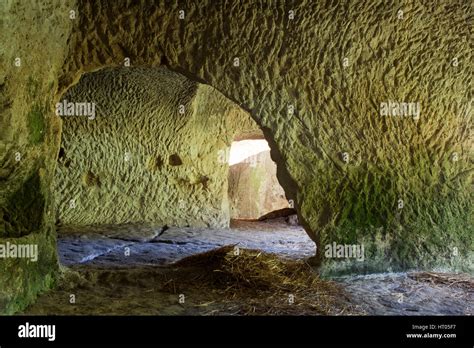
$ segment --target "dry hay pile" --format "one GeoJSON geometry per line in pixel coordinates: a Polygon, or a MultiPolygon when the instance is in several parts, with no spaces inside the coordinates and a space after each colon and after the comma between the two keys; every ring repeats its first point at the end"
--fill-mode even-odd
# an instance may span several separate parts
{"type": "MultiPolygon", "coordinates": [[[[218,296],[214,302],[221,302],[227,307],[225,313],[245,315],[337,315],[365,314],[352,305],[341,287],[333,282],[319,279],[310,266],[303,261],[284,260],[274,255],[255,250],[240,249],[238,254],[234,254],[234,245],[223,247],[204,253],[185,258],[173,264],[175,267],[192,269],[194,277],[184,277],[184,279],[174,280],[174,285],[199,287],[199,291],[209,291],[218,296]]],[[[214,310],[207,314],[213,314],[222,310],[214,310]]]]}
{"type": "Polygon", "coordinates": [[[419,281],[429,282],[431,284],[441,285],[445,285],[449,287],[455,286],[464,288],[470,291],[470,292],[474,292],[474,279],[470,275],[466,274],[451,274],[447,273],[425,272],[414,272],[407,275],[412,279],[419,281]]]}

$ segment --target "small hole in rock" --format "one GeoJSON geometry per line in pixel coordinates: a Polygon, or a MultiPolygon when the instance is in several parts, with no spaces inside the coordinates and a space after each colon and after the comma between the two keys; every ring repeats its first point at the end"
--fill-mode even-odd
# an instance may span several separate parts
{"type": "Polygon", "coordinates": [[[172,154],[174,155],[170,155],[169,160],[169,164],[173,166],[178,166],[183,164],[181,158],[176,154],[172,154]]]}
{"type": "Polygon", "coordinates": [[[63,147],[61,147],[59,151],[58,157],[58,161],[59,160],[63,159],[65,155],[65,151],[63,147]]]}

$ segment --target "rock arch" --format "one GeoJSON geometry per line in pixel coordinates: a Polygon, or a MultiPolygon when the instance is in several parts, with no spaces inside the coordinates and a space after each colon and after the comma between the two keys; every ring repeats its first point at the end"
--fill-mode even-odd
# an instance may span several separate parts
{"type": "Polygon", "coordinates": [[[443,6],[416,4],[405,5],[402,17],[397,7],[379,2],[371,5],[300,2],[219,3],[178,1],[157,6],[144,2],[123,8],[113,4],[98,4],[80,1],[81,15],[71,37],[71,48],[61,80],[65,85],[75,80],[78,71],[95,69],[105,65],[122,64],[127,57],[133,65],[163,64],[191,78],[209,84],[246,109],[263,129],[279,168],[278,175],[289,197],[294,197],[301,220],[311,238],[322,247],[331,242],[365,244],[371,251],[372,264],[355,268],[364,269],[407,268],[439,263],[440,257],[422,256],[431,259],[420,262],[418,253],[443,239],[445,250],[437,250],[444,262],[453,263],[448,254],[466,235],[453,238],[454,228],[449,232],[433,231],[454,223],[447,217],[454,214],[459,222],[467,211],[461,204],[469,199],[461,190],[468,182],[469,163],[449,160],[454,152],[466,154],[469,149],[465,133],[470,113],[466,85],[469,65],[451,66],[451,58],[439,52],[437,42],[452,51],[459,52],[459,59],[468,58],[467,29],[463,20],[464,5],[443,6]],[[423,108],[421,118],[381,116],[380,104],[392,101],[415,102],[423,108]],[[428,30],[431,18],[458,34],[454,40],[440,27],[428,30]],[[416,229],[426,230],[423,239],[411,238],[416,229]],[[421,247],[417,243],[437,233],[441,234],[421,247]],[[429,217],[442,211],[433,225],[429,217]],[[441,82],[450,80],[449,88],[441,82]],[[397,208],[403,200],[403,209],[397,208]]]}
{"type": "MultiPolygon", "coordinates": [[[[448,5],[418,2],[396,6],[383,1],[342,3],[305,1],[257,2],[174,1],[170,2],[99,2],[80,0],[57,4],[53,1],[31,6],[5,1],[0,9],[5,15],[7,48],[1,58],[6,69],[0,75],[2,126],[2,172],[1,203],[3,215],[1,237],[34,239],[44,246],[45,261],[35,266],[24,265],[25,273],[34,275],[31,285],[22,278],[0,285],[5,289],[5,303],[28,301],[40,289],[48,285],[37,274],[48,274],[55,269],[54,230],[51,217],[50,178],[59,148],[60,122],[50,109],[65,90],[77,81],[82,73],[108,66],[123,65],[127,57],[133,66],[166,66],[195,80],[209,84],[247,110],[263,129],[272,149],[272,157],[279,165],[278,177],[295,201],[301,218],[310,236],[323,247],[331,243],[364,245],[367,254],[364,263],[324,259],[321,252],[317,261],[328,272],[351,271],[358,272],[437,267],[473,271],[472,188],[472,143],[469,139],[469,124],[472,120],[469,33],[469,3],[457,2],[448,5]],[[38,203],[43,218],[33,223],[35,232],[18,236],[26,202],[12,202],[27,184],[40,180],[40,188],[29,201],[38,203]],[[414,102],[420,105],[420,117],[381,116],[380,104],[414,102]],[[30,18],[28,28],[19,19],[30,18]],[[13,161],[18,152],[25,161],[13,161]]],[[[2,274],[14,266],[2,263],[2,274]]],[[[6,306],[8,312],[16,309],[19,305],[6,306]]]]}

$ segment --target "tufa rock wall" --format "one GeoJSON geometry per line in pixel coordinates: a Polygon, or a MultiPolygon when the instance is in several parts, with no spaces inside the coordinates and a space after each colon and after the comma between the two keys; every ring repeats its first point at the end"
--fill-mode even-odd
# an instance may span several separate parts
{"type": "Polygon", "coordinates": [[[84,116],[63,116],[63,129],[60,156],[56,171],[54,191],[60,223],[76,225],[145,222],[178,226],[193,226],[228,227],[230,221],[227,194],[228,165],[225,158],[235,133],[245,133],[259,129],[249,115],[209,86],[200,84],[164,68],[124,68],[120,69],[106,69],[83,76],[78,84],[69,90],[61,99],[71,103],[95,102],[95,118],[84,116]]]}
{"type": "Polygon", "coordinates": [[[392,3],[381,0],[366,2],[301,1],[257,2],[180,2],[153,4],[145,1],[126,5],[120,1],[106,4],[85,0],[78,3],[82,11],[71,38],[71,49],[60,82],[65,87],[76,80],[82,70],[93,70],[103,66],[122,65],[127,58],[135,65],[164,64],[194,79],[208,83],[246,109],[263,129],[278,167],[278,177],[289,199],[294,199],[301,223],[321,250],[331,243],[364,245],[366,254],[363,262],[347,259],[326,258],[322,252],[313,260],[323,273],[366,272],[423,268],[474,271],[473,235],[472,143],[468,124],[472,121],[472,51],[469,46],[471,5],[463,1],[441,2],[424,1],[392,3]],[[390,107],[392,115],[384,116],[382,105],[392,102],[415,103],[420,114],[402,116],[390,107]]]}
{"type": "Polygon", "coordinates": [[[0,313],[14,313],[35,299],[37,293],[52,286],[58,271],[56,248],[56,235],[54,227],[54,210],[52,194],[52,181],[57,153],[59,147],[61,122],[54,114],[53,106],[57,97],[58,80],[68,47],[68,39],[74,23],[67,17],[72,1],[37,1],[33,2],[11,1],[0,1],[0,192],[0,246],[2,253],[0,260],[0,313]],[[37,247],[38,259],[11,257],[10,250],[28,246],[37,247]]]}

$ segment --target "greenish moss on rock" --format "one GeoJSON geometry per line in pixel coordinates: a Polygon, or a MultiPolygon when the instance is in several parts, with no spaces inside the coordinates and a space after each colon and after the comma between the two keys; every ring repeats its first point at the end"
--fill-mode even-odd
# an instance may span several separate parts
{"type": "Polygon", "coordinates": [[[1,208],[3,223],[5,227],[4,235],[0,237],[19,237],[30,233],[39,231],[41,229],[44,210],[45,208],[45,198],[41,190],[40,178],[38,171],[36,171],[28,177],[20,188],[10,196],[6,203],[1,208]]]}
{"type": "Polygon", "coordinates": [[[35,103],[27,116],[29,135],[29,140],[31,144],[38,144],[43,142],[45,134],[45,108],[35,103]]]}
{"type": "Polygon", "coordinates": [[[12,314],[22,310],[30,303],[34,301],[37,295],[42,292],[53,287],[57,278],[59,267],[57,262],[56,245],[56,241],[53,230],[43,230],[37,233],[33,233],[19,238],[0,238],[0,244],[7,244],[38,245],[38,260],[35,262],[26,258],[6,258],[0,259],[0,314],[12,314]]]}

